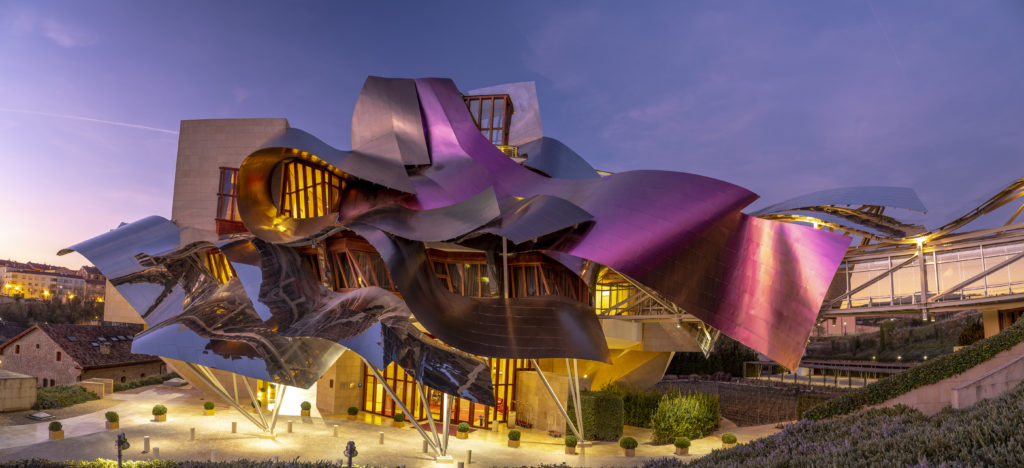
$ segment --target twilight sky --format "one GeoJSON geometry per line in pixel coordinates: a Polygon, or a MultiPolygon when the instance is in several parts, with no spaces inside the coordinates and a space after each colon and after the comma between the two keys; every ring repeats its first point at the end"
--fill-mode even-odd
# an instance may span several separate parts
{"type": "Polygon", "coordinates": [[[900,185],[915,188],[937,222],[962,213],[974,201],[1024,174],[1024,3],[1018,1],[678,2],[333,2],[175,1],[37,2],[0,0],[0,258],[78,266],[85,260],[76,254],[56,258],[56,250],[153,213],[169,217],[179,120],[202,118],[283,117],[338,148],[349,148],[349,123],[357,94],[366,75],[401,77],[449,76],[464,90],[515,81],[537,81],[545,134],[563,141],[601,170],[670,169],[711,176],[747,187],[762,196],[755,207],[825,188],[856,185],[900,185]]]}

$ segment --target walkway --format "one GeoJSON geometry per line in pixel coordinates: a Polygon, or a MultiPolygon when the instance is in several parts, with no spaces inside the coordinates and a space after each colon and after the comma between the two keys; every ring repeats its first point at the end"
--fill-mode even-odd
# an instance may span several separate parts
{"type": "MultiPolygon", "coordinates": [[[[432,458],[421,452],[422,440],[412,426],[392,428],[389,421],[373,415],[361,414],[359,420],[282,416],[279,420],[276,441],[257,438],[255,428],[232,410],[219,407],[216,416],[203,416],[201,393],[195,390],[158,386],[135,394],[117,393],[112,396],[120,402],[110,410],[120,413],[121,431],[105,431],[103,410],[63,420],[66,440],[48,441],[47,422],[0,428],[0,461],[38,457],[69,460],[117,458],[113,440],[116,432],[124,431],[132,445],[125,455],[128,460],[146,460],[154,458],[152,453],[142,453],[144,436],[150,436],[152,447],[160,447],[160,458],[179,460],[205,460],[214,455],[218,461],[242,458],[293,460],[340,460],[346,441],[355,441],[359,454],[355,461],[361,464],[419,467],[436,466],[432,458]],[[150,412],[154,404],[163,404],[168,407],[168,420],[164,423],[153,422],[150,412]],[[237,421],[239,433],[230,433],[231,421],[237,421]],[[196,440],[189,441],[189,428],[196,428],[196,440]],[[293,421],[293,433],[286,432],[288,420],[293,421]],[[335,423],[338,427],[339,438],[332,437],[335,423]],[[380,432],[384,434],[384,445],[379,444],[380,432]]],[[[522,430],[522,448],[516,449],[506,447],[507,430],[495,431],[476,430],[467,440],[450,439],[449,452],[458,461],[465,461],[468,449],[472,451],[472,464],[479,466],[518,466],[542,463],[566,463],[572,466],[630,466],[652,457],[672,456],[672,445],[654,446],[644,442],[650,438],[650,429],[627,427],[625,433],[641,442],[635,459],[624,458],[615,442],[599,442],[586,449],[586,455],[565,455],[562,440],[539,430],[522,430]]],[[[688,459],[708,453],[721,445],[719,437],[722,432],[734,432],[742,443],[777,432],[773,425],[738,428],[724,420],[722,429],[714,435],[693,442],[688,459]]]]}

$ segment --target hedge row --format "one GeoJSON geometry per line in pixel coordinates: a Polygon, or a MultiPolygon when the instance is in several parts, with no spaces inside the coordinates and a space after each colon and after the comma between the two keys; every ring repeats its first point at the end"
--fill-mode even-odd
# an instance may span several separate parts
{"type": "Polygon", "coordinates": [[[173,373],[152,376],[134,380],[123,383],[114,383],[113,388],[113,392],[119,392],[145,386],[161,384],[166,381],[173,378],[179,378],[178,374],[171,372],[173,373]]]}
{"type": "Polygon", "coordinates": [[[610,385],[601,390],[616,393],[623,400],[624,416],[624,425],[647,428],[651,428],[651,419],[658,407],[664,392],[655,389],[641,390],[637,390],[615,385],[610,385]]]}
{"type": "Polygon", "coordinates": [[[817,420],[850,413],[867,406],[881,403],[920,387],[933,384],[966,371],[982,363],[1024,341],[1024,320],[1020,320],[996,335],[977,342],[964,349],[954,353],[938,357],[916,366],[902,373],[881,380],[828,401],[812,408],[802,414],[805,419],[817,420]]]}
{"type": "Polygon", "coordinates": [[[37,399],[32,409],[53,409],[62,408],[87,401],[100,399],[100,397],[94,393],[85,390],[81,387],[77,385],[59,385],[50,387],[42,387],[37,389],[37,399]]]}
{"type": "Polygon", "coordinates": [[[929,418],[919,411],[905,406],[867,410],[856,414],[819,421],[804,420],[788,426],[779,433],[725,450],[715,450],[707,456],[685,463],[681,460],[659,459],[646,462],[644,468],[697,467],[812,467],[939,466],[962,467],[995,467],[1024,466],[1024,431],[1019,430],[1024,417],[1024,383],[996,398],[984,400],[969,408],[955,410],[948,408],[929,418]]]}
{"type": "MultiPolygon", "coordinates": [[[[588,440],[616,441],[623,435],[623,403],[621,398],[615,393],[608,391],[583,391],[581,395],[581,400],[584,438],[588,440]]],[[[571,420],[575,425],[576,415],[573,400],[571,397],[568,401],[567,412],[571,420]]],[[[567,434],[572,432],[567,425],[566,430],[567,434]]]]}

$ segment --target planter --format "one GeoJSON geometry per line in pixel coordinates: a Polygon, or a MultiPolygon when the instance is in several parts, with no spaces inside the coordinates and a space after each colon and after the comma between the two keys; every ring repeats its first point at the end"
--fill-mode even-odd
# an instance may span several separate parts
{"type": "Polygon", "coordinates": [[[635,455],[635,449],[623,449],[624,455],[626,457],[634,457],[635,455]]]}
{"type": "Polygon", "coordinates": [[[576,447],[565,447],[565,454],[570,455],[575,455],[576,453],[576,447]]]}
{"type": "Polygon", "coordinates": [[[119,422],[114,422],[106,421],[105,423],[105,427],[107,430],[118,429],[119,429],[119,422]]]}
{"type": "Polygon", "coordinates": [[[301,410],[301,416],[305,417],[309,417],[310,415],[310,411],[312,410],[301,410]]]}
{"type": "Polygon", "coordinates": [[[166,420],[166,414],[162,414],[160,415],[155,415],[155,421],[158,422],[165,422],[166,420]]]}
{"type": "Polygon", "coordinates": [[[456,435],[457,439],[468,439],[468,432],[457,432],[456,435]]]}
{"type": "Polygon", "coordinates": [[[347,415],[347,419],[351,421],[356,421],[357,419],[357,415],[347,415]]]}
{"type": "Polygon", "coordinates": [[[737,443],[723,443],[722,446],[722,448],[726,449],[731,448],[737,445],[737,443]]]}
{"type": "Polygon", "coordinates": [[[215,414],[215,410],[204,410],[205,417],[206,416],[212,416],[215,414]]]}
{"type": "Polygon", "coordinates": [[[508,443],[508,447],[517,448],[521,447],[520,446],[520,441],[518,440],[512,441],[514,440],[509,440],[508,443]]]}
{"type": "Polygon", "coordinates": [[[64,439],[64,431],[62,430],[60,431],[49,431],[49,440],[59,440],[64,439]]]}
{"type": "Polygon", "coordinates": [[[675,455],[688,455],[688,451],[689,449],[688,447],[684,448],[675,447],[675,455]]]}
{"type": "Polygon", "coordinates": [[[404,420],[403,422],[396,421],[392,421],[392,426],[396,428],[404,428],[405,426],[404,420]]]}

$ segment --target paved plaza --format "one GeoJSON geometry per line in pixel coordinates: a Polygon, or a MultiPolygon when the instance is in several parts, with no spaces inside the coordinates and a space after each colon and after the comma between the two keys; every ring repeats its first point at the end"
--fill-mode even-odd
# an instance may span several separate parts
{"type": "MultiPolygon", "coordinates": [[[[160,459],[187,460],[231,460],[239,458],[293,460],[339,460],[347,441],[355,441],[359,454],[354,462],[365,465],[422,467],[437,466],[431,457],[422,452],[422,439],[411,425],[401,428],[392,428],[390,419],[361,413],[357,421],[349,421],[343,416],[302,417],[287,413],[287,406],[282,408],[274,441],[259,438],[255,427],[231,409],[219,403],[216,416],[203,416],[203,395],[195,389],[154,386],[130,392],[115,393],[106,400],[117,404],[88,413],[62,419],[66,440],[48,441],[47,422],[10,425],[0,428],[0,461],[39,457],[60,460],[115,458],[114,436],[122,430],[132,444],[125,456],[129,461],[154,459],[153,451],[143,454],[145,436],[150,437],[151,448],[159,448],[160,459]],[[120,416],[121,430],[104,430],[104,411],[117,411],[120,416]],[[150,411],[155,403],[168,406],[167,422],[154,422],[150,411]],[[232,421],[238,422],[238,433],[231,433],[232,421]],[[196,440],[190,440],[190,428],[195,428],[196,440]],[[288,421],[292,421],[293,432],[287,432],[288,421]],[[379,444],[381,432],[385,443],[379,444]],[[338,436],[333,436],[336,424],[338,436]]],[[[626,426],[626,434],[641,441],[635,458],[624,458],[616,442],[599,442],[585,449],[586,455],[565,455],[562,438],[555,438],[540,430],[522,429],[522,447],[517,449],[506,447],[507,431],[503,426],[499,431],[475,430],[466,441],[450,438],[449,452],[457,462],[466,460],[468,451],[472,452],[471,464],[477,466],[518,466],[542,463],[564,463],[574,466],[630,466],[648,458],[672,456],[672,445],[654,446],[649,444],[650,430],[626,426]]],[[[777,432],[773,425],[739,428],[724,420],[720,432],[693,442],[687,460],[707,453],[721,446],[719,437],[722,432],[734,432],[742,443],[777,432]]]]}

